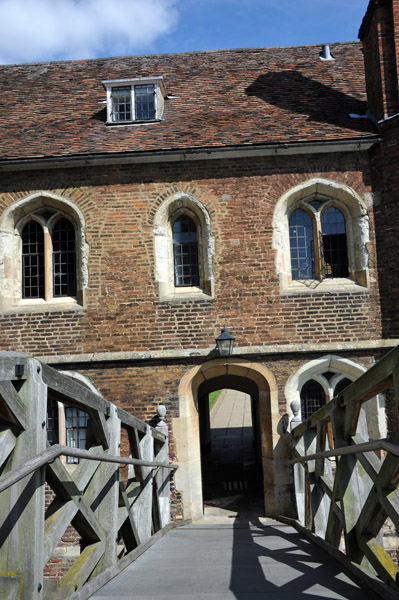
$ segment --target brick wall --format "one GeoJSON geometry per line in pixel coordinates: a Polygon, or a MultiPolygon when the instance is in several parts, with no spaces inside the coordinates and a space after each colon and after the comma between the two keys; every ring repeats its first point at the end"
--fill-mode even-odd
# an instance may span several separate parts
{"type": "MultiPolygon", "coordinates": [[[[326,155],[322,156],[252,159],[131,166],[7,174],[3,176],[0,197],[0,210],[32,192],[50,190],[74,202],[83,213],[89,247],[89,285],[85,310],[4,313],[0,319],[0,349],[27,351],[35,355],[184,348],[208,348],[225,323],[233,333],[239,345],[328,341],[354,341],[379,337],[381,329],[375,260],[374,241],[369,245],[371,289],[354,293],[315,293],[285,296],[281,294],[272,244],[272,221],[274,208],[281,195],[291,188],[314,177],[323,177],[348,185],[362,196],[371,189],[367,155],[326,155]],[[211,218],[212,233],[215,237],[215,296],[210,301],[159,301],[154,274],[154,215],[164,199],[178,191],[191,193],[206,206],[211,218]]],[[[370,220],[373,237],[373,212],[370,208],[370,220]]]]}
{"type": "Polygon", "coordinates": [[[399,46],[397,39],[399,32],[399,2],[395,0],[371,0],[366,14],[359,32],[359,36],[363,43],[365,66],[367,95],[369,108],[374,117],[379,120],[397,113],[398,109],[398,60],[399,46]]]}

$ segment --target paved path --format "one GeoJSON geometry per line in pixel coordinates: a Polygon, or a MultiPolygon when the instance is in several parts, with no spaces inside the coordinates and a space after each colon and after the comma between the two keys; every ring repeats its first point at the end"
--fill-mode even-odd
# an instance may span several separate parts
{"type": "Polygon", "coordinates": [[[121,574],[91,598],[98,600],[326,600],[377,600],[375,596],[362,589],[343,571],[338,563],[318,547],[302,539],[293,528],[268,520],[256,520],[255,523],[243,525],[194,525],[172,530],[133,563],[121,574]]]}
{"type": "Polygon", "coordinates": [[[172,530],[133,563],[122,573],[93,596],[94,600],[324,600],[378,600],[374,596],[359,588],[332,558],[319,548],[302,539],[294,529],[261,516],[263,512],[262,498],[251,489],[250,475],[254,472],[250,397],[240,392],[225,390],[212,411],[212,453],[207,457],[213,464],[209,477],[209,484],[215,495],[212,501],[205,505],[204,519],[192,525],[172,530]],[[226,491],[221,483],[236,476],[241,480],[249,480],[249,489],[240,493],[235,490],[226,491]]]}

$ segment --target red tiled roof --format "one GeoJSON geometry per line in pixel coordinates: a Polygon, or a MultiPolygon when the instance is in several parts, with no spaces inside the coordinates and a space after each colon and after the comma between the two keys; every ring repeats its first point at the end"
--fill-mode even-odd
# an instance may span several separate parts
{"type": "Polygon", "coordinates": [[[161,55],[137,56],[76,61],[0,66],[0,160],[98,154],[232,146],[359,139],[376,135],[375,127],[368,119],[350,119],[349,113],[364,114],[366,110],[363,59],[359,42],[335,43],[330,49],[336,61],[320,61],[320,46],[225,50],[161,55]],[[162,123],[129,126],[106,126],[105,96],[101,80],[160,76],[164,77],[167,94],[175,97],[166,100],[162,123]]]}

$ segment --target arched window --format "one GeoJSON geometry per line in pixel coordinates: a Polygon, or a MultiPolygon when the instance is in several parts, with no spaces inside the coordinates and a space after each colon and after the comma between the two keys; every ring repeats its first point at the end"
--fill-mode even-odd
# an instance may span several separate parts
{"type": "Polygon", "coordinates": [[[35,309],[57,309],[84,305],[88,282],[88,255],[89,249],[85,239],[85,225],[82,213],[71,201],[50,192],[37,192],[12,204],[1,214],[0,225],[0,264],[6,264],[8,269],[0,269],[0,311],[12,310],[17,306],[29,307],[35,305],[35,309]]]}
{"type": "Polygon", "coordinates": [[[76,296],[76,239],[75,228],[69,220],[63,217],[53,222],[59,215],[54,211],[37,212],[37,220],[30,220],[23,228],[21,233],[22,245],[22,298],[27,299],[39,298],[48,300],[54,297],[76,296]]]}
{"type": "MultiPolygon", "coordinates": [[[[353,286],[358,285],[365,287],[369,286],[369,214],[362,198],[347,185],[321,178],[315,178],[298,185],[281,196],[275,208],[273,220],[273,246],[276,252],[276,267],[282,291],[290,291],[311,292],[315,289],[332,288],[343,284],[339,279],[352,280],[353,286]]],[[[345,281],[345,285],[348,290],[350,281],[345,281]]]]}
{"type": "Polygon", "coordinates": [[[302,203],[304,207],[296,208],[289,217],[289,224],[291,271],[292,280],[304,280],[315,279],[322,280],[326,278],[349,277],[346,228],[344,215],[339,209],[332,205],[325,207],[326,203],[320,200],[316,200],[308,203],[302,203]]]}
{"type": "Polygon", "coordinates": [[[311,416],[315,412],[321,408],[326,402],[326,397],[325,392],[321,384],[316,381],[312,379],[306,382],[303,386],[300,393],[301,403],[301,408],[302,420],[305,420],[311,416]]]}
{"type": "Polygon", "coordinates": [[[192,286],[199,286],[198,248],[197,229],[193,220],[184,213],[174,221],[172,229],[173,233],[174,272],[175,287],[192,286]]]}
{"type": "Polygon", "coordinates": [[[209,213],[203,204],[195,197],[185,192],[175,194],[168,199],[162,201],[156,213],[154,221],[155,261],[155,279],[158,285],[160,300],[179,299],[207,299],[213,296],[214,284],[213,268],[214,240],[211,234],[211,222],[209,213]]]}

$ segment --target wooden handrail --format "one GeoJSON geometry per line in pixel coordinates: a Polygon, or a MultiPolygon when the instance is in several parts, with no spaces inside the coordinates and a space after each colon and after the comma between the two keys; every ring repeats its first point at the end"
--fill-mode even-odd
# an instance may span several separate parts
{"type": "Polygon", "coordinates": [[[173,470],[177,469],[178,465],[153,461],[148,461],[137,459],[104,454],[63,445],[55,444],[22,465],[5,474],[0,477],[0,493],[6,489],[43,466],[54,461],[57,458],[62,455],[85,459],[112,463],[127,464],[156,468],[161,467],[173,470]]]}
{"type": "Polygon", "coordinates": [[[394,444],[386,440],[378,440],[360,444],[352,445],[336,449],[329,450],[286,461],[283,464],[288,467],[296,464],[314,460],[336,456],[341,456],[360,453],[382,450],[384,450],[394,455],[399,457],[399,445],[394,444]]]}

